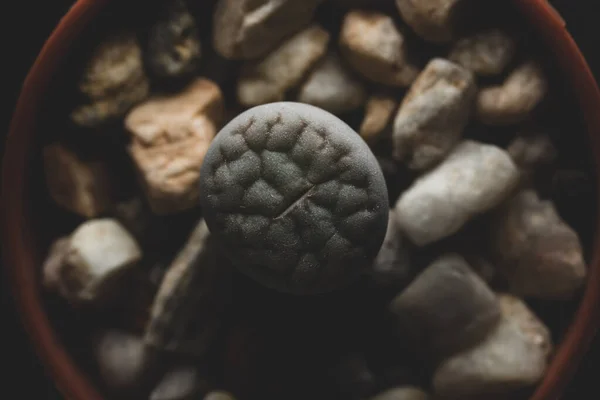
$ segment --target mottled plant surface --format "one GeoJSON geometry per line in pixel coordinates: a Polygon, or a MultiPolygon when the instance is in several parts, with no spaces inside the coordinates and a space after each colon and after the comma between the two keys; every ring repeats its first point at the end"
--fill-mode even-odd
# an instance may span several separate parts
{"type": "Polygon", "coordinates": [[[291,292],[323,292],[355,277],[377,255],[387,226],[388,203],[386,186],[377,162],[363,140],[343,122],[327,112],[314,107],[297,103],[275,103],[254,108],[238,116],[218,134],[207,154],[201,173],[202,201],[209,227],[225,245],[227,252],[243,270],[268,286],[291,292]]]}

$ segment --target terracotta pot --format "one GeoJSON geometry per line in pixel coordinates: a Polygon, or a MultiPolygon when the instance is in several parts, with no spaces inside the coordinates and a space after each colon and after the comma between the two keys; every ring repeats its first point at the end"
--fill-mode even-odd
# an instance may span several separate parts
{"type": "MultiPolygon", "coordinates": [[[[67,399],[88,400],[102,400],[101,396],[84,371],[77,365],[58,339],[45,311],[37,278],[40,250],[36,245],[37,223],[32,216],[28,201],[32,185],[30,181],[31,158],[34,153],[34,138],[39,134],[36,124],[44,95],[60,66],[60,60],[66,56],[77,37],[110,1],[106,0],[79,0],[60,22],[46,43],[26,79],[14,115],[7,142],[2,177],[3,247],[4,259],[20,314],[39,355],[59,389],[67,399]]],[[[545,0],[513,0],[536,31],[543,42],[550,48],[564,79],[576,95],[591,141],[596,161],[600,161],[600,94],[595,81],[581,53],[567,31],[561,18],[545,0]]],[[[538,387],[532,400],[557,399],[572,378],[600,323],[600,241],[596,240],[593,260],[585,293],[573,321],[560,345],[544,380],[538,387]]]]}

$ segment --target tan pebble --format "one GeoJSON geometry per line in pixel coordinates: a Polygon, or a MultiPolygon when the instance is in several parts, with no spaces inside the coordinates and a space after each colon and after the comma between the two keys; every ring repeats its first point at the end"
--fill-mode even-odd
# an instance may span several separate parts
{"type": "Polygon", "coordinates": [[[43,149],[44,170],[47,188],[53,200],[62,207],[81,216],[88,218],[94,218],[105,212],[112,205],[112,191],[111,178],[107,167],[103,162],[84,160],[74,152],[63,145],[55,143],[47,146],[43,149]]]}
{"type": "Polygon", "coordinates": [[[120,32],[111,36],[97,46],[94,50],[84,69],[78,85],[80,90],[87,98],[87,102],[76,107],[71,114],[71,118],[76,124],[87,127],[94,127],[121,117],[133,106],[148,96],[150,88],[148,80],[143,67],[142,52],[135,34],[131,32],[120,32]]]}
{"type": "Polygon", "coordinates": [[[344,19],[339,38],[339,44],[342,54],[353,68],[367,78],[378,83],[399,87],[409,86],[417,76],[419,72],[418,68],[411,64],[407,58],[405,39],[403,35],[398,29],[390,16],[378,12],[355,10],[347,13],[344,19]]]}
{"type": "Polygon", "coordinates": [[[367,102],[365,112],[365,116],[360,127],[359,132],[365,141],[371,143],[379,139],[390,123],[394,114],[398,108],[398,103],[394,98],[383,95],[372,95],[367,102]]]}
{"type": "Polygon", "coordinates": [[[587,270],[580,241],[577,233],[562,220],[551,202],[542,200],[533,190],[523,190],[510,199],[497,213],[491,228],[491,244],[494,250],[499,270],[507,279],[511,292],[523,296],[544,299],[568,299],[581,290],[587,275],[587,270]]]}
{"type": "Polygon", "coordinates": [[[548,91],[548,85],[544,72],[538,64],[531,60],[522,64],[513,71],[501,86],[494,86],[481,89],[478,95],[476,106],[476,114],[479,120],[485,124],[498,126],[515,124],[524,121],[536,108],[545,97],[548,91]]]}
{"type": "Polygon", "coordinates": [[[454,35],[454,29],[453,20],[457,6],[464,0],[396,0],[396,4],[404,21],[420,36],[425,40],[438,43],[442,43],[451,41],[454,35]]]}
{"type": "Polygon", "coordinates": [[[170,96],[159,96],[149,99],[132,110],[125,119],[125,125],[132,138],[129,151],[135,163],[149,203],[153,211],[158,214],[168,214],[190,209],[197,205],[199,194],[198,180],[201,166],[209,146],[220,126],[223,115],[223,98],[220,88],[210,81],[200,78],[192,82],[180,93],[170,96]]]}

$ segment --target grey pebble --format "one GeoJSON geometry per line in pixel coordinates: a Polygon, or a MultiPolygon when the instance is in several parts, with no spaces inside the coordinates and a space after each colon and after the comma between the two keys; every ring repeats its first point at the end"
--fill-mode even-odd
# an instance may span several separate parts
{"type": "Polygon", "coordinates": [[[471,141],[462,141],[443,162],[417,180],[400,198],[395,207],[397,219],[403,231],[413,243],[422,246],[432,243],[456,233],[472,218],[497,206],[512,193],[519,181],[520,174],[518,169],[507,153],[499,147],[471,141]]]}
{"type": "Polygon", "coordinates": [[[171,264],[163,278],[152,306],[151,316],[144,335],[144,341],[147,345],[160,350],[200,357],[208,350],[221,323],[222,314],[229,299],[231,279],[230,270],[227,265],[219,262],[215,245],[205,222],[200,220],[181,250],[171,264]]]}
{"type": "Polygon", "coordinates": [[[505,395],[501,398],[515,398],[519,390],[530,387],[539,382],[544,376],[553,347],[549,329],[533,313],[522,300],[513,296],[503,294],[499,296],[502,313],[501,321],[486,338],[471,348],[455,355],[442,362],[434,373],[433,382],[435,394],[444,399],[474,399],[489,398],[495,395],[505,395]]]}
{"type": "Polygon", "coordinates": [[[394,144],[394,159],[406,162],[411,169],[422,170],[429,168],[442,160],[459,140],[468,121],[476,94],[476,88],[473,74],[464,68],[447,60],[436,58],[429,62],[413,84],[403,101],[394,122],[393,140],[394,144]]]}
{"type": "Polygon", "coordinates": [[[364,86],[344,65],[337,54],[333,53],[329,53],[312,71],[300,89],[298,97],[299,102],[310,104],[321,108],[332,113],[337,114],[352,111],[360,107],[365,103],[367,94],[364,86]]]}
{"type": "Polygon", "coordinates": [[[474,273],[463,258],[455,254],[447,254],[440,257],[428,267],[402,292],[389,304],[389,309],[395,319],[399,335],[406,337],[415,348],[423,349],[423,354],[429,359],[438,360],[477,343],[493,328],[500,318],[500,309],[495,295],[483,280],[474,273]]]}
{"type": "Polygon", "coordinates": [[[219,0],[214,13],[212,42],[216,51],[225,58],[244,60],[255,59],[265,55],[276,48],[283,40],[305,27],[310,22],[317,7],[323,0],[219,0]]]}

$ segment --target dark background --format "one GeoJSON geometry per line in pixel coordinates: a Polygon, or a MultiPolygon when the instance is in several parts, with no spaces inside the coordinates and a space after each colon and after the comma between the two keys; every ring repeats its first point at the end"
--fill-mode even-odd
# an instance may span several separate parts
{"type": "MultiPolygon", "coordinates": [[[[3,3],[2,13],[5,18],[2,25],[3,34],[1,41],[2,67],[0,93],[4,98],[1,117],[2,126],[1,135],[5,134],[22,81],[49,33],[72,4],[74,0],[18,0],[3,3]]],[[[43,370],[32,351],[11,304],[11,299],[2,276],[0,339],[2,346],[0,350],[0,398],[8,397],[24,399],[56,399],[60,398],[50,381],[46,378],[43,370]]],[[[600,47],[597,39],[600,35],[600,26],[595,8],[596,0],[554,0],[553,2],[567,22],[568,27],[586,56],[597,77],[600,78],[600,47]]],[[[566,400],[588,400],[600,398],[600,392],[595,371],[600,370],[600,340],[596,340],[564,398],[566,400]]],[[[4,145],[0,144],[0,151],[4,145]]]]}

